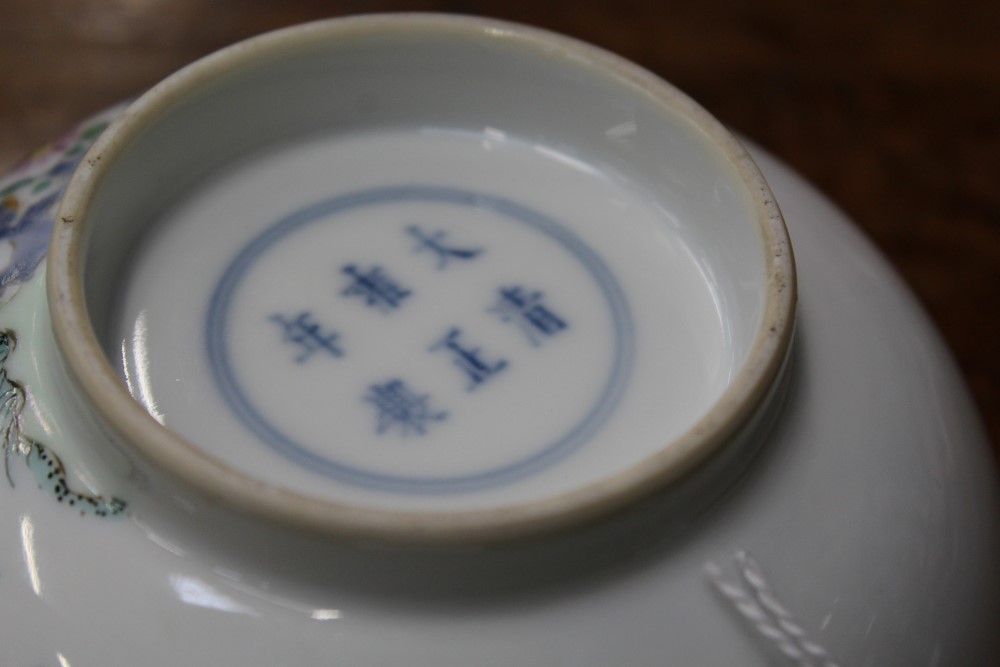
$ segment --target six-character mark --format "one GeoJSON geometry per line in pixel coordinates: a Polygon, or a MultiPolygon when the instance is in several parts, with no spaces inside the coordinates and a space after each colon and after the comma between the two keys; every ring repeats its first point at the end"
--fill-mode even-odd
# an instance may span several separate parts
{"type": "MultiPolygon", "coordinates": [[[[402,379],[396,378],[371,384],[361,399],[374,409],[375,432],[379,434],[393,432],[404,436],[425,434],[432,423],[443,421],[448,412],[430,408],[431,395],[413,391],[402,379]]],[[[482,297],[483,311],[496,316],[500,322],[513,324],[531,346],[537,347],[568,328],[568,322],[548,304],[542,291],[523,285],[505,285],[482,297]]],[[[337,292],[339,297],[353,300],[384,315],[391,315],[415,296],[415,289],[404,280],[377,264],[364,268],[354,262],[340,267],[339,274],[347,279],[337,292]]],[[[311,310],[304,310],[294,315],[275,313],[268,319],[281,330],[282,341],[295,349],[294,362],[304,364],[318,354],[338,358],[349,354],[349,342],[343,341],[339,332],[318,320],[311,310]]],[[[456,325],[448,328],[443,335],[426,346],[426,351],[449,358],[465,380],[465,391],[474,391],[510,367],[508,359],[494,355],[488,358],[480,347],[469,343],[462,327],[456,325]]],[[[486,249],[478,245],[460,245],[450,240],[445,230],[429,232],[416,223],[403,228],[406,235],[417,241],[412,253],[428,253],[435,258],[434,269],[443,271],[453,262],[472,262],[484,254],[486,249]]]]}

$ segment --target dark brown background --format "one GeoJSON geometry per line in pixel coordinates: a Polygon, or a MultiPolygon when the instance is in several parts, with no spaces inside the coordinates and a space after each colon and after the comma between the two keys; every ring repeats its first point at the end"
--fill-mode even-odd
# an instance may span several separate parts
{"type": "Polygon", "coordinates": [[[587,1],[324,2],[301,0],[0,0],[0,170],[94,111],[140,92],[182,65],[233,41],[289,24],[342,14],[397,10],[423,10],[492,15],[549,28],[604,46],[649,68],[689,93],[727,124],[766,147],[814,183],[865,229],[917,292],[949,343],[979,403],[995,445],[1000,446],[1000,77],[1000,1],[810,2],[801,0],[587,1]]]}

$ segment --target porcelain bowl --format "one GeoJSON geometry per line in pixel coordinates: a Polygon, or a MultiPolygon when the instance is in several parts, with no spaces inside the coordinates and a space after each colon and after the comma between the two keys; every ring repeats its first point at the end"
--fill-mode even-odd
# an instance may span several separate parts
{"type": "Polygon", "coordinates": [[[196,63],[136,101],[87,120],[0,180],[0,455],[0,665],[402,665],[428,667],[723,665],[980,665],[1000,654],[1000,488],[991,449],[955,366],[912,294],[844,214],[759,146],[744,148],[702,110],[654,76],[599,50],[530,28],[480,19],[406,15],[337,20],[264,36],[196,63]],[[796,271],[776,203],[795,247],[796,271]]]}
{"type": "Polygon", "coordinates": [[[551,33],[480,19],[407,15],[354,18],[289,29],[234,46],[186,68],[138,99],[101,137],[69,185],[57,219],[48,267],[50,305],[57,341],[83,394],[145,475],[178,484],[169,496],[199,495],[246,513],[339,536],[414,541],[474,542],[529,535],[603,516],[663,487],[736,440],[771,393],[790,345],[795,303],[794,265],[786,230],[766,184],[740,144],[704,111],[669,85],[613,55],[551,33]]]}

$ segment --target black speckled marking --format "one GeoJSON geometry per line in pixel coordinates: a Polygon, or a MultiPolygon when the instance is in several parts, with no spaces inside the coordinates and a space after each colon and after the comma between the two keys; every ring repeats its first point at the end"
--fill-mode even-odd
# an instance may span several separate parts
{"type": "Polygon", "coordinates": [[[124,501],[116,497],[106,499],[102,496],[83,493],[72,490],[68,483],[65,468],[57,454],[47,446],[23,434],[21,428],[21,413],[26,402],[26,391],[20,383],[7,376],[6,361],[16,344],[16,337],[12,331],[0,329],[0,448],[4,461],[4,472],[10,485],[14,486],[10,465],[11,458],[18,456],[24,457],[27,467],[33,472],[39,487],[51,493],[57,501],[79,510],[81,517],[87,514],[104,517],[116,516],[124,513],[127,505],[124,501]]]}

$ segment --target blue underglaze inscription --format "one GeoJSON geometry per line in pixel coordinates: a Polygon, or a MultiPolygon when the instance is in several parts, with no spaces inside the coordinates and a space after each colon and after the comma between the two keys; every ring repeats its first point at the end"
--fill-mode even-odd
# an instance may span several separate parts
{"type": "Polygon", "coordinates": [[[507,360],[503,359],[493,363],[488,363],[482,359],[480,349],[464,346],[458,341],[462,331],[457,327],[452,327],[444,337],[429,348],[431,351],[442,350],[449,352],[453,358],[454,365],[463,371],[469,382],[466,388],[470,392],[500,372],[507,368],[508,364],[507,360]]]}
{"type": "Polygon", "coordinates": [[[417,253],[427,250],[435,256],[437,260],[436,266],[439,271],[445,269],[452,260],[464,261],[473,260],[485,251],[481,248],[463,248],[452,246],[448,246],[444,244],[447,232],[439,230],[429,234],[425,232],[417,225],[409,225],[406,229],[407,233],[418,241],[412,252],[417,253]]]}
{"type": "Polygon", "coordinates": [[[351,264],[342,268],[342,272],[352,278],[349,285],[341,291],[341,295],[349,297],[361,297],[367,306],[375,308],[383,313],[387,313],[397,309],[404,300],[412,294],[411,290],[404,288],[396,281],[387,275],[381,267],[376,266],[366,271],[361,270],[355,265],[351,264]]]}
{"type": "MultiPolygon", "coordinates": [[[[355,191],[311,204],[274,223],[247,244],[224,270],[213,292],[206,319],[207,356],[218,387],[236,417],[267,446],[310,472],[365,489],[404,494],[462,493],[508,484],[532,475],[577,451],[595,435],[618,406],[630,378],[634,354],[634,329],[626,298],[612,273],[593,249],[555,219],[506,198],[448,187],[405,185],[355,191]],[[414,320],[386,318],[384,328],[368,318],[339,318],[335,328],[312,315],[332,305],[319,303],[300,313],[287,310],[271,317],[303,362],[318,355],[347,356],[362,368],[369,357],[376,368],[396,359],[435,376],[403,379],[390,370],[386,380],[346,389],[370,410],[374,434],[430,438],[450,420],[467,424],[473,410],[492,398],[485,384],[521,381],[518,347],[494,349],[486,327],[508,328],[529,345],[546,351],[548,342],[570,330],[576,312],[548,291],[544,271],[518,283],[475,273],[495,270],[501,264],[477,261],[501,250],[470,241],[479,225],[514,225],[538,234],[544,243],[556,243],[590,278],[578,288],[594,290],[604,304],[613,339],[607,349],[607,374],[581,397],[580,420],[544,441],[519,443],[508,459],[459,472],[434,474],[392,471],[343,459],[323,443],[303,442],[267,411],[268,389],[243,383],[237,365],[253,361],[234,358],[229,341],[239,333],[232,325],[235,297],[259,260],[290,237],[316,226],[350,223],[356,213],[411,204],[448,206],[475,212],[459,236],[459,227],[440,228],[399,219],[371,224],[391,224],[400,244],[393,247],[391,235],[365,249],[373,263],[338,260],[337,278],[344,281],[330,297],[334,302],[342,298],[390,316],[404,307],[416,314],[426,304],[438,318],[429,338],[418,339],[408,328],[414,320]],[[448,376],[438,377],[427,359],[458,369],[456,395],[449,394],[448,376]],[[407,241],[412,240],[410,264],[403,260],[407,241]],[[452,274],[468,274],[472,280],[452,280],[452,274]]],[[[330,405],[331,414],[341,414],[351,406],[330,405]]],[[[393,447],[389,438],[370,447],[393,447]]]]}
{"type": "Polygon", "coordinates": [[[395,426],[402,436],[414,435],[425,436],[428,423],[445,420],[448,412],[432,410],[429,403],[431,397],[426,394],[419,394],[409,388],[404,381],[397,378],[381,384],[372,384],[363,400],[374,406],[376,413],[376,432],[381,435],[395,426]]]}
{"type": "Polygon", "coordinates": [[[543,295],[541,291],[530,291],[520,285],[498,289],[498,300],[488,311],[498,314],[502,321],[515,324],[524,334],[533,346],[539,346],[544,338],[553,336],[567,328],[567,322],[559,316],[543,303],[543,295]]]}
{"type": "Polygon", "coordinates": [[[269,319],[281,326],[283,333],[283,341],[297,348],[299,353],[294,360],[298,363],[303,363],[312,357],[314,353],[322,351],[334,357],[342,357],[345,352],[336,344],[341,335],[334,331],[324,332],[323,328],[314,320],[311,311],[303,311],[294,318],[289,318],[279,314],[272,315],[269,319]]]}

